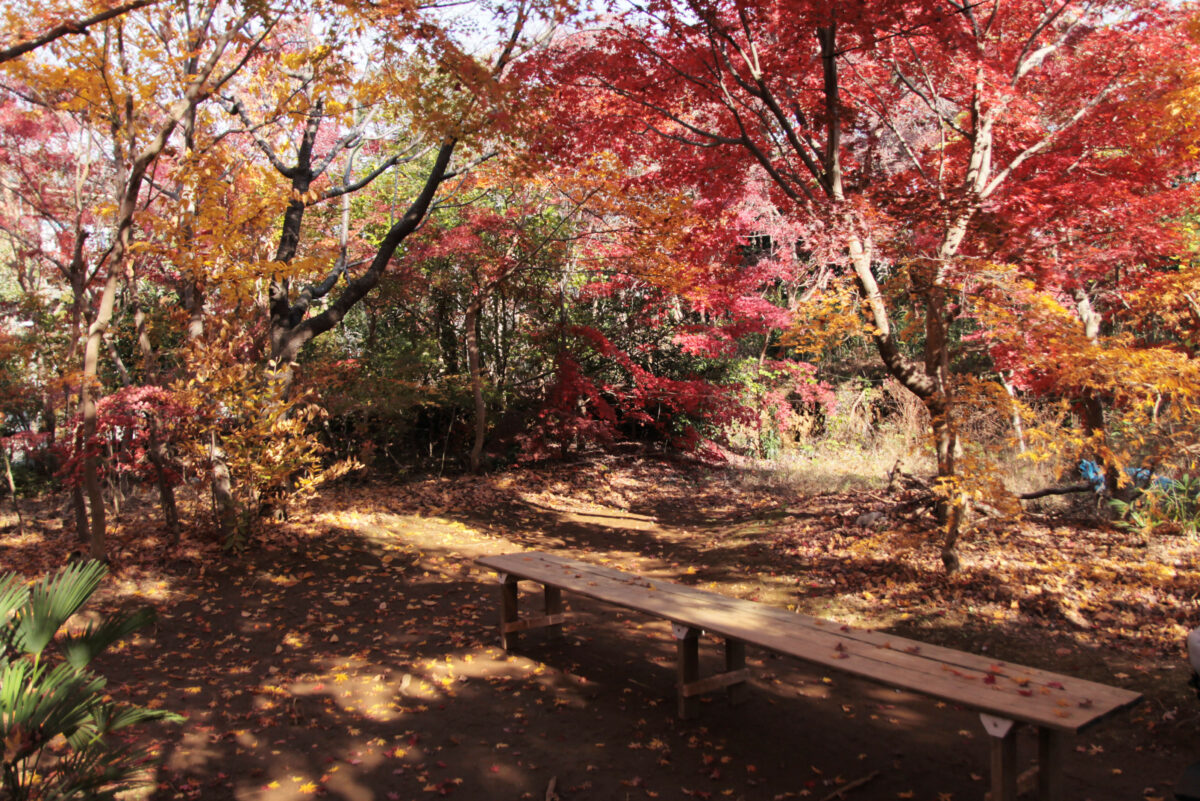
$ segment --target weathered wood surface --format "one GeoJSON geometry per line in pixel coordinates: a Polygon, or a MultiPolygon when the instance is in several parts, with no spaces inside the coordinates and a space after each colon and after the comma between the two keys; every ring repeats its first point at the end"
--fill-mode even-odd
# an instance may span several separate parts
{"type": "Polygon", "coordinates": [[[885,684],[953,702],[979,711],[1064,732],[1078,732],[1136,703],[1141,696],[1135,692],[869,630],[859,629],[765,605],[665,581],[644,578],[608,568],[547,553],[529,552],[479,558],[477,563],[510,577],[526,579],[665,619],[678,624],[758,646],[885,684]]]}

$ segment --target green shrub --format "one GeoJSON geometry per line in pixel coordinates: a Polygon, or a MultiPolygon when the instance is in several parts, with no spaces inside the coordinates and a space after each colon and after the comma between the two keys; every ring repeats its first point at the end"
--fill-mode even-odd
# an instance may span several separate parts
{"type": "Polygon", "coordinates": [[[154,620],[153,610],[147,607],[127,616],[109,616],[79,632],[59,634],[62,627],[90,598],[108,572],[103,564],[93,561],[70,565],[28,587],[15,573],[0,574],[0,745],[2,749],[0,799],[18,801],[29,799],[107,799],[139,783],[146,750],[121,741],[119,732],[139,723],[155,720],[182,720],[172,713],[118,703],[105,697],[105,679],[91,671],[88,664],[114,642],[154,620]]]}
{"type": "Polygon", "coordinates": [[[1110,502],[1117,513],[1130,528],[1145,530],[1173,528],[1181,533],[1194,535],[1200,531],[1200,477],[1185,474],[1178,478],[1155,477],[1149,487],[1135,494],[1131,500],[1114,499],[1110,502]]]}

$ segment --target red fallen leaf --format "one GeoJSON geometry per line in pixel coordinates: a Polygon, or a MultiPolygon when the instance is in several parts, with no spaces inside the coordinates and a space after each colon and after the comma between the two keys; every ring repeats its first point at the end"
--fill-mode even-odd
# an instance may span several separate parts
{"type": "Polygon", "coordinates": [[[1092,699],[1084,699],[1078,703],[1078,706],[1082,708],[1090,708],[1094,705],[1092,699]]]}
{"type": "Polygon", "coordinates": [[[842,632],[849,632],[850,630],[849,626],[847,625],[843,625],[840,627],[842,632]]]}
{"type": "Polygon", "coordinates": [[[920,646],[910,646],[904,649],[907,653],[916,654],[920,652],[920,646]]]}
{"type": "Polygon", "coordinates": [[[1065,689],[1061,683],[1056,681],[1046,683],[1048,687],[1056,689],[1065,689]]]}
{"type": "Polygon", "coordinates": [[[1032,696],[1033,693],[1032,690],[1024,689],[1018,689],[1018,693],[1023,696],[1032,696]]]}
{"type": "Polygon", "coordinates": [[[835,646],[835,650],[841,652],[841,651],[845,651],[845,647],[843,643],[839,643],[835,646]]]}
{"type": "Polygon", "coordinates": [[[983,679],[984,684],[996,684],[996,677],[993,673],[988,673],[983,679]]]}
{"type": "Polygon", "coordinates": [[[499,773],[500,771],[500,767],[496,765],[492,765],[489,767],[489,771],[493,773],[499,773]]]}

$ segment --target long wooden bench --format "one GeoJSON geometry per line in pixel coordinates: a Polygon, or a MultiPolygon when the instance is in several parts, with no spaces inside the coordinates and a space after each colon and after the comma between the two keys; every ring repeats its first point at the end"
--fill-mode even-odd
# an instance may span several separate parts
{"type": "Polygon", "coordinates": [[[1030,724],[1039,732],[1036,783],[1041,801],[1063,801],[1062,764],[1066,735],[1075,734],[1138,702],[1139,693],[869,630],[860,629],[671,582],[649,579],[617,570],[546,553],[530,552],[479,558],[477,563],[500,574],[501,596],[500,646],[508,650],[519,632],[546,627],[561,634],[564,619],[563,590],[668,620],[677,643],[678,710],[681,717],[695,717],[699,695],[726,688],[735,703],[743,697],[746,685],[745,647],[747,643],[897,688],[909,690],[978,711],[990,741],[992,800],[1015,801],[1018,793],[1016,724],[1030,724]],[[725,639],[725,671],[703,678],[699,676],[698,641],[704,631],[725,639]],[[544,611],[523,617],[518,615],[518,583],[524,579],[540,583],[544,589],[544,611]]]}

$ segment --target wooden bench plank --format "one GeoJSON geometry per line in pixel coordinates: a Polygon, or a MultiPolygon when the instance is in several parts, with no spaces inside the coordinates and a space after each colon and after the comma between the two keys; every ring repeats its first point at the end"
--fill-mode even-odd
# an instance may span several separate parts
{"type": "Polygon", "coordinates": [[[1062,731],[1077,732],[1138,701],[1137,693],[1041,670],[1014,665],[874,631],[857,629],[771,607],[669,582],[646,579],[601,566],[540,552],[479,558],[479,563],[495,570],[663,618],[679,624],[759,646],[879,682],[961,704],[988,713],[1062,731]]]}

